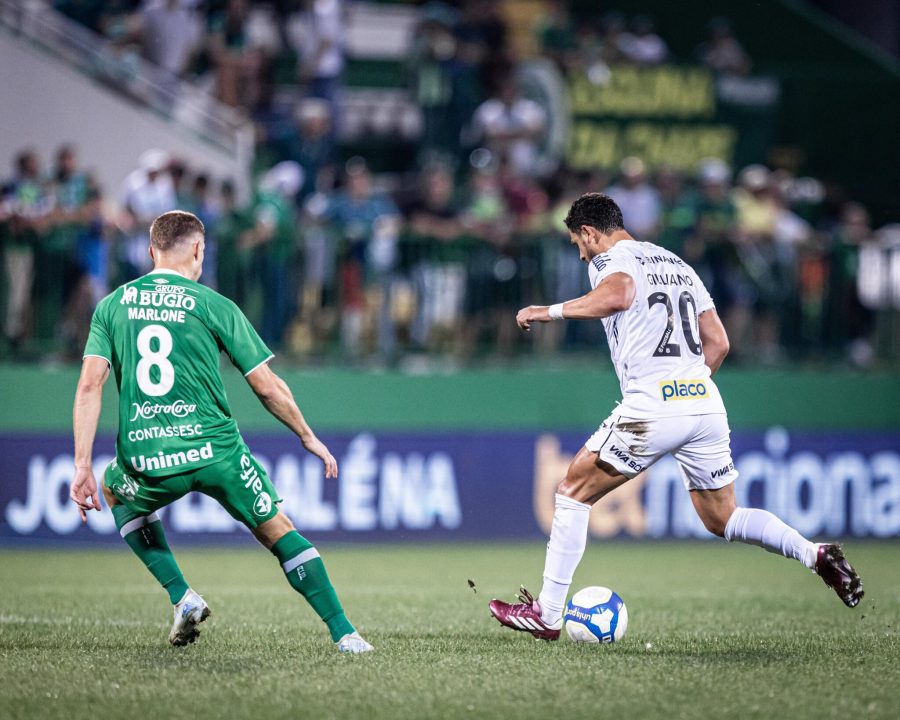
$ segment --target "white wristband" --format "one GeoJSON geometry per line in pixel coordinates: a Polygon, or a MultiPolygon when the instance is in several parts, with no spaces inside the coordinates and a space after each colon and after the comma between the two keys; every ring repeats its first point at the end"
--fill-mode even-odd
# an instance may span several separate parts
{"type": "Polygon", "coordinates": [[[563,307],[564,303],[557,303],[549,306],[548,310],[549,316],[551,320],[560,320],[564,319],[563,311],[563,307]]]}

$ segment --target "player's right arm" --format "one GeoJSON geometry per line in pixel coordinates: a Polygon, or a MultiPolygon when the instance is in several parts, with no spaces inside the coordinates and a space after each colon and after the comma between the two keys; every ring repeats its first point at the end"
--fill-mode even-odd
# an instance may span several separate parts
{"type": "Polygon", "coordinates": [[[324,462],[326,478],[337,477],[338,470],[336,461],[327,448],[316,436],[306,421],[296,402],[288,385],[265,363],[255,369],[246,376],[247,381],[254,392],[269,412],[298,436],[306,450],[320,458],[324,462]]]}
{"type": "Polygon", "coordinates": [[[87,521],[86,511],[92,509],[101,510],[98,491],[92,465],[92,450],[102,404],[103,386],[109,375],[109,366],[106,358],[88,355],[84,358],[81,373],[76,391],[73,413],[73,419],[75,454],[75,473],[70,492],[70,499],[77,504],[83,522],[87,521]]]}
{"type": "Polygon", "coordinates": [[[268,364],[273,355],[244,315],[232,301],[213,293],[210,298],[212,306],[208,322],[231,361],[241,372],[254,392],[268,411],[298,436],[306,450],[320,458],[324,464],[326,478],[336,477],[338,470],[336,461],[327,448],[315,435],[300,411],[287,384],[271,370],[268,364]]]}
{"type": "Polygon", "coordinates": [[[705,364],[709,367],[711,375],[717,371],[730,349],[730,345],[726,331],[715,309],[711,308],[702,312],[699,316],[698,321],[701,342],[705,364]]]}
{"type": "MultiPolygon", "coordinates": [[[[628,309],[634,301],[635,293],[635,282],[632,276],[624,272],[614,272],[599,283],[594,289],[582,296],[562,304],[562,318],[567,319],[596,319],[605,318],[628,309]]],[[[517,315],[517,323],[521,329],[529,330],[531,322],[547,322],[552,319],[549,306],[530,306],[521,310],[517,315]]]]}

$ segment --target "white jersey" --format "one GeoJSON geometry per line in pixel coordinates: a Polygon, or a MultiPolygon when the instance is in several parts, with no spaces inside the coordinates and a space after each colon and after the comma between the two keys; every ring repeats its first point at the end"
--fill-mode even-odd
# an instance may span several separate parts
{"type": "Polygon", "coordinates": [[[623,396],[618,412],[625,417],[649,419],[665,416],[726,413],[719,392],[704,361],[699,333],[698,318],[700,313],[714,308],[714,303],[696,272],[676,255],[652,243],[627,240],[618,242],[607,252],[594,256],[589,265],[590,284],[595,288],[608,276],[621,272],[633,277],[636,297],[629,308],[602,320],[623,396]]]}

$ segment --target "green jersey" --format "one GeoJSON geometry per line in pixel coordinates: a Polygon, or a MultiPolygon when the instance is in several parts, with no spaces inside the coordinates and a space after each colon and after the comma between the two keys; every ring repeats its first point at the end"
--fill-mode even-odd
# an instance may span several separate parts
{"type": "Polygon", "coordinates": [[[119,391],[119,430],[117,440],[117,460],[124,471],[155,479],[188,472],[218,461],[242,441],[226,397],[219,369],[219,357],[222,350],[245,376],[273,356],[236,304],[210,289],[170,270],[156,270],[122,286],[99,302],[93,317],[84,355],[102,357],[111,365],[119,391]]]}

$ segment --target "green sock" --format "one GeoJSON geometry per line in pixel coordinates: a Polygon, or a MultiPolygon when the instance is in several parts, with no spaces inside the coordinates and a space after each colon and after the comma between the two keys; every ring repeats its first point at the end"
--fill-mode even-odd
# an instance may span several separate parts
{"type": "Polygon", "coordinates": [[[166,589],[173,604],[177,603],[189,588],[167,543],[162,525],[156,513],[145,516],[136,514],[122,505],[114,505],[112,511],[116,525],[125,541],[161,585],[166,589]]]}
{"type": "Polygon", "coordinates": [[[347,619],[318,552],[305,538],[295,531],[290,531],[276,542],[271,551],[281,563],[290,585],[303,596],[318,615],[327,625],[333,641],[337,641],[346,634],[354,632],[354,627],[347,619]]]}

